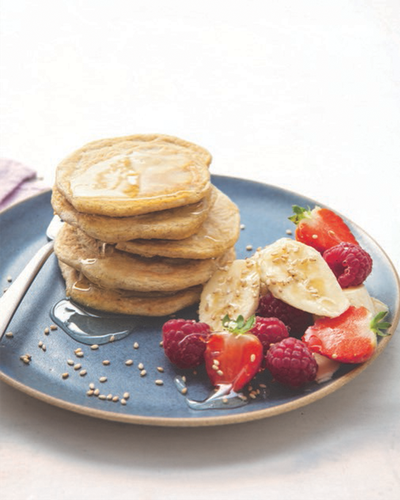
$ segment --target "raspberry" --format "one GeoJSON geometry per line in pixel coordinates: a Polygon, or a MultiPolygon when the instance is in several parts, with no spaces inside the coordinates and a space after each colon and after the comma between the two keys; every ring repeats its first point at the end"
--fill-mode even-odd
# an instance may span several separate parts
{"type": "Polygon", "coordinates": [[[317,363],[308,347],[301,340],[291,337],[289,337],[276,344],[272,345],[268,351],[265,359],[267,367],[275,379],[280,383],[294,387],[298,387],[315,379],[317,371],[317,363]]]}
{"type": "Polygon", "coordinates": [[[307,328],[313,324],[313,318],[311,314],[296,308],[276,298],[269,292],[260,299],[257,312],[258,316],[269,317],[275,317],[282,321],[286,326],[291,336],[301,338],[307,328]]]}
{"type": "Polygon", "coordinates": [[[372,257],[363,249],[359,245],[355,245],[351,243],[341,243],[323,252],[323,257],[335,275],[341,287],[344,288],[360,286],[372,271],[372,257]]]}
{"type": "Polygon", "coordinates": [[[206,343],[208,336],[211,332],[210,327],[205,323],[182,319],[171,319],[164,324],[162,328],[163,342],[164,351],[169,360],[174,364],[180,368],[194,368],[204,362],[204,352],[206,348],[206,343]]]}
{"type": "Polygon", "coordinates": [[[263,346],[264,356],[269,348],[271,344],[276,343],[285,338],[289,336],[288,330],[284,323],[277,318],[271,317],[265,318],[267,317],[256,316],[254,326],[248,331],[258,337],[261,342],[263,346]]]}

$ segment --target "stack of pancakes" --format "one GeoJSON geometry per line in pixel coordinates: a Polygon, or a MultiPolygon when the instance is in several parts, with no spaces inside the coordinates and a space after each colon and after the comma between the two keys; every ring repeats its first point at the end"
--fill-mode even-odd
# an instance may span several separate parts
{"type": "Polygon", "coordinates": [[[211,184],[209,169],[211,157],[207,151],[196,145],[176,138],[163,135],[136,135],[93,142],[83,147],[64,160],[57,168],[52,200],[53,209],[65,223],[55,241],[55,251],[66,285],[67,296],[85,306],[104,311],[134,315],[159,316],[170,314],[199,301],[202,288],[217,268],[225,265],[235,258],[234,246],[239,236],[239,212],[237,206],[224,194],[211,184]]]}

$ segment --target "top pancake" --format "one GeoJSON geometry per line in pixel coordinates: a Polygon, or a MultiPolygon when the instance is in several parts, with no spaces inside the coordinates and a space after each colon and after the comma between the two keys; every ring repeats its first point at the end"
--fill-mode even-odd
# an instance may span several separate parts
{"type": "Polygon", "coordinates": [[[209,168],[211,161],[211,155],[201,147],[174,137],[163,135],[135,135],[125,137],[106,139],[95,141],[84,146],[62,161],[56,169],[56,186],[74,208],[80,212],[117,217],[125,217],[158,211],[195,203],[205,197],[211,188],[209,168]]]}

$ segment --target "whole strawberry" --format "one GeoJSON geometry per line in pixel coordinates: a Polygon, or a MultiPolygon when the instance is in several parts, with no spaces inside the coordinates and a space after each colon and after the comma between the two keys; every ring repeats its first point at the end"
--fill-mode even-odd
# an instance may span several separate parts
{"type": "Polygon", "coordinates": [[[205,323],[182,319],[171,319],[164,324],[162,328],[163,345],[164,351],[169,360],[179,368],[193,368],[198,366],[204,362],[204,355],[207,340],[211,332],[210,327],[205,323]]]}
{"type": "Polygon", "coordinates": [[[337,278],[339,283],[342,288],[355,287],[362,284],[372,271],[372,258],[365,250],[358,245],[355,245],[351,243],[344,242],[330,248],[323,253],[323,257],[337,278]]]}
{"type": "Polygon", "coordinates": [[[293,387],[298,387],[315,379],[317,372],[317,363],[308,347],[301,340],[291,337],[289,337],[271,346],[266,355],[266,367],[271,373],[275,380],[285,385],[293,387]]]}
{"type": "Polygon", "coordinates": [[[261,297],[256,314],[263,317],[272,317],[277,318],[283,322],[287,328],[290,335],[300,338],[308,327],[313,324],[313,316],[309,313],[296,308],[275,297],[269,292],[261,297]]]}
{"type": "Polygon", "coordinates": [[[256,316],[254,326],[248,331],[259,339],[263,347],[264,357],[270,346],[270,345],[276,343],[289,336],[289,333],[287,328],[283,322],[277,318],[271,317],[266,317],[256,316]]]}
{"type": "Polygon", "coordinates": [[[342,218],[330,209],[316,207],[312,210],[293,205],[294,215],[288,218],[297,225],[295,236],[296,240],[308,245],[322,253],[329,248],[343,242],[349,242],[354,244],[358,244],[354,236],[349,228],[342,218]]]}

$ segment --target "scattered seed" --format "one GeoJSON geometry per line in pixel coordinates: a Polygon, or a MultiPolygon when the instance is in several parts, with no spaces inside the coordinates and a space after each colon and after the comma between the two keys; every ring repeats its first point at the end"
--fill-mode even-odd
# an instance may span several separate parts
{"type": "Polygon", "coordinates": [[[142,371],[141,369],[140,376],[144,377],[147,373],[146,370],[143,369],[142,371]]]}
{"type": "Polygon", "coordinates": [[[287,229],[286,232],[287,233],[285,234],[292,235],[292,230],[291,229],[287,229]]]}
{"type": "Polygon", "coordinates": [[[253,353],[250,358],[250,361],[253,362],[255,361],[256,357],[257,356],[253,353]]]}
{"type": "Polygon", "coordinates": [[[312,237],[312,239],[318,239],[318,235],[317,234],[313,234],[312,237]]]}
{"type": "Polygon", "coordinates": [[[101,400],[106,400],[106,396],[102,394],[97,397],[101,400]]]}
{"type": "Polygon", "coordinates": [[[44,332],[47,336],[50,332],[50,330],[47,326],[44,330],[44,332]]]}
{"type": "Polygon", "coordinates": [[[99,378],[99,382],[103,383],[107,381],[107,377],[103,376],[99,378]]]}
{"type": "Polygon", "coordinates": [[[113,396],[112,401],[114,402],[118,402],[119,401],[119,397],[117,396],[113,396]]]}
{"type": "Polygon", "coordinates": [[[135,349],[138,349],[139,347],[138,341],[137,343],[136,341],[133,345],[134,350],[135,349]]]}
{"type": "Polygon", "coordinates": [[[67,363],[69,366],[73,366],[74,365],[74,361],[72,359],[68,359],[67,362],[67,363]]]}
{"type": "Polygon", "coordinates": [[[186,382],[186,376],[182,376],[182,380],[185,384],[186,382]]]}
{"type": "Polygon", "coordinates": [[[62,374],[62,378],[65,379],[67,379],[69,376],[70,375],[66,372],[62,374]]]}
{"type": "Polygon", "coordinates": [[[98,388],[94,390],[94,394],[95,396],[99,396],[100,392],[100,391],[98,388]]]}
{"type": "Polygon", "coordinates": [[[54,324],[50,325],[50,330],[52,330],[53,331],[58,329],[59,328],[55,325],[54,324]]]}
{"type": "Polygon", "coordinates": [[[123,405],[126,405],[127,403],[127,402],[123,397],[120,402],[122,406],[123,405]]]}
{"type": "Polygon", "coordinates": [[[74,365],[74,370],[77,371],[77,370],[81,369],[82,365],[78,363],[74,365]]]}
{"type": "Polygon", "coordinates": [[[246,226],[244,225],[246,224],[240,224],[240,229],[243,230],[244,230],[246,226]]]}
{"type": "Polygon", "coordinates": [[[163,385],[163,380],[159,379],[157,379],[156,381],[155,379],[155,384],[158,385],[163,385]]]}
{"type": "Polygon", "coordinates": [[[112,335],[109,340],[109,342],[114,342],[115,340],[115,335],[112,335]]]}
{"type": "Polygon", "coordinates": [[[43,343],[41,340],[38,344],[38,347],[41,348],[42,348],[43,344],[43,343]]]}
{"type": "Polygon", "coordinates": [[[93,390],[95,389],[95,385],[93,382],[89,384],[89,388],[93,390]]]}
{"type": "Polygon", "coordinates": [[[123,397],[123,398],[127,400],[127,398],[128,400],[130,396],[129,392],[124,392],[123,397]]]}
{"type": "Polygon", "coordinates": [[[125,361],[125,365],[128,366],[134,365],[133,364],[133,360],[131,359],[129,359],[125,361]]]}
{"type": "Polygon", "coordinates": [[[94,392],[92,389],[90,389],[86,392],[87,396],[93,396],[94,392]]]}
{"type": "Polygon", "coordinates": [[[81,351],[80,351],[76,353],[76,355],[79,359],[80,358],[84,357],[84,353],[81,351]]]}
{"type": "Polygon", "coordinates": [[[99,347],[99,345],[95,344],[94,344],[90,346],[91,350],[97,350],[99,347]]]}
{"type": "Polygon", "coordinates": [[[88,370],[85,369],[81,370],[79,374],[81,377],[86,376],[87,372],[87,371],[88,370]]]}
{"type": "Polygon", "coordinates": [[[159,346],[162,347],[163,347],[163,341],[160,341],[159,346]]]}
{"type": "Polygon", "coordinates": [[[10,276],[8,276],[7,279],[8,282],[12,282],[12,277],[10,276]]]}
{"type": "Polygon", "coordinates": [[[185,388],[182,388],[180,392],[181,392],[181,394],[185,395],[188,391],[187,387],[183,387],[185,388]]]}
{"type": "Polygon", "coordinates": [[[251,245],[247,245],[246,248],[247,251],[249,251],[253,250],[253,246],[251,245]]]}
{"type": "Polygon", "coordinates": [[[141,370],[143,370],[144,366],[143,363],[139,363],[138,365],[138,369],[141,370]]]}
{"type": "Polygon", "coordinates": [[[224,397],[222,400],[223,403],[226,404],[228,403],[228,398],[224,397]]]}
{"type": "Polygon", "coordinates": [[[113,397],[113,395],[112,394],[108,394],[106,398],[107,400],[111,401],[113,397]]]}
{"type": "Polygon", "coordinates": [[[163,367],[157,367],[157,371],[161,372],[159,373],[164,373],[164,371],[163,367]]]}
{"type": "Polygon", "coordinates": [[[217,374],[221,376],[223,375],[223,371],[221,370],[217,370],[217,374]]]}
{"type": "Polygon", "coordinates": [[[13,338],[14,336],[12,332],[10,331],[6,333],[6,337],[9,338],[13,338]]]}
{"type": "Polygon", "coordinates": [[[102,364],[105,366],[106,366],[110,365],[110,361],[108,360],[103,360],[102,364]]]}

